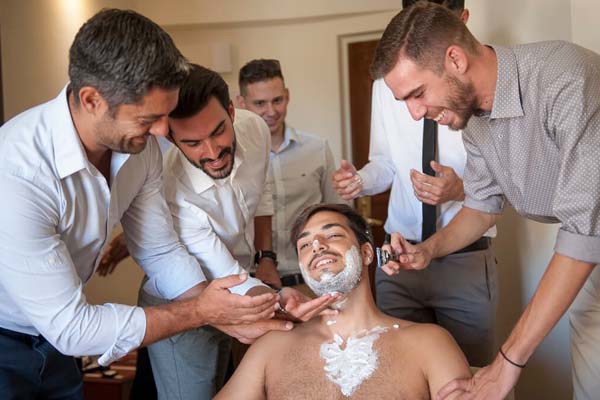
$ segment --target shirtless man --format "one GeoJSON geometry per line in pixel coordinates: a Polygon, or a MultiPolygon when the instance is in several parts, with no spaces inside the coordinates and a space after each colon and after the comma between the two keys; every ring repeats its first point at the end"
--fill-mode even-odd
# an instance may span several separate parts
{"type": "Polygon", "coordinates": [[[376,308],[369,286],[368,267],[374,256],[371,234],[364,220],[350,207],[340,204],[319,204],[307,208],[297,219],[292,230],[292,240],[296,247],[301,271],[309,287],[317,294],[340,292],[344,296],[334,305],[339,314],[320,317],[298,326],[290,332],[272,332],[259,339],[250,349],[233,376],[215,399],[237,399],[242,392],[245,399],[345,399],[433,399],[441,387],[454,378],[471,376],[466,359],[451,336],[439,326],[409,322],[387,316],[376,308]]]}

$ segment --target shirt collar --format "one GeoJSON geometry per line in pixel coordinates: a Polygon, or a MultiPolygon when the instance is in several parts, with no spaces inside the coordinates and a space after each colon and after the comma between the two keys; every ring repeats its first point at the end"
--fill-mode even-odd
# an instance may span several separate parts
{"type": "MultiPolygon", "coordinates": [[[[179,160],[183,165],[184,171],[190,179],[192,187],[195,193],[200,194],[205,191],[216,185],[215,180],[199,168],[198,168],[189,162],[181,150],[177,148],[179,160]]],[[[231,174],[226,179],[233,179],[236,175],[245,158],[246,149],[243,142],[240,141],[238,136],[236,134],[236,149],[234,157],[234,165],[231,174]]]]}
{"type": "Polygon", "coordinates": [[[49,117],[52,121],[51,128],[55,163],[60,179],[63,179],[83,169],[87,168],[88,163],[86,154],[72,120],[70,110],[68,104],[68,84],[52,102],[50,109],[49,117]]]}
{"type": "Polygon", "coordinates": [[[497,59],[498,73],[493,106],[489,117],[492,119],[522,117],[524,114],[520,93],[519,74],[517,62],[515,54],[511,49],[499,46],[492,46],[496,54],[497,59]]]}
{"type": "Polygon", "coordinates": [[[300,143],[301,139],[297,133],[295,129],[287,124],[285,124],[284,135],[284,139],[281,145],[277,151],[274,153],[279,153],[283,151],[287,148],[292,145],[293,142],[297,142],[300,143]]]}
{"type": "MultiPolygon", "coordinates": [[[[55,163],[60,179],[63,179],[83,169],[89,169],[90,164],[86,153],[78,133],[74,125],[71,115],[68,103],[69,85],[67,84],[53,102],[51,108],[50,117],[53,121],[52,126],[53,148],[55,156],[55,163]]],[[[111,180],[129,158],[130,154],[115,152],[113,151],[111,157],[111,180]]]]}

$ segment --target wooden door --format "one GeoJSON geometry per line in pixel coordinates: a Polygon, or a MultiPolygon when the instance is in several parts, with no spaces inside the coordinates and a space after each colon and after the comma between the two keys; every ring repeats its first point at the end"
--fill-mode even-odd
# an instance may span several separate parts
{"type": "MultiPolygon", "coordinates": [[[[371,99],[372,80],[369,73],[369,69],[378,40],[368,40],[348,44],[348,67],[351,133],[352,159],[356,169],[362,168],[368,161],[370,137],[371,99]]],[[[381,194],[356,200],[356,206],[359,211],[370,223],[374,236],[376,245],[380,246],[383,242],[385,233],[382,225],[387,217],[387,209],[389,198],[389,190],[381,194]]]]}

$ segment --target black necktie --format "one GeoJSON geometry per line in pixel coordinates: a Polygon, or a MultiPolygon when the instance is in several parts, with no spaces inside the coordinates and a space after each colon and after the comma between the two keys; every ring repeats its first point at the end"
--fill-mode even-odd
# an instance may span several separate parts
{"type": "MultiPolygon", "coordinates": [[[[424,119],[423,138],[423,145],[422,170],[424,174],[435,176],[435,172],[430,165],[432,160],[436,160],[437,146],[437,124],[435,121],[428,119],[424,119]]],[[[436,232],[436,228],[437,213],[436,207],[428,204],[422,203],[422,241],[424,241],[436,232]]]]}

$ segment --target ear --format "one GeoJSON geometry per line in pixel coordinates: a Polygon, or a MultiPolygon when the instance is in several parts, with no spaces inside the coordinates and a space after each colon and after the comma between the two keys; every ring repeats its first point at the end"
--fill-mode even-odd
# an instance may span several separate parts
{"type": "Polygon", "coordinates": [[[444,64],[446,72],[452,73],[454,75],[461,75],[465,74],[468,69],[469,63],[468,55],[462,47],[455,45],[450,45],[446,51],[444,64]]]}
{"type": "Polygon", "coordinates": [[[232,124],[235,119],[235,108],[231,99],[229,105],[228,110],[227,110],[232,122],[232,124]]]}
{"type": "Polygon", "coordinates": [[[460,20],[465,24],[467,24],[468,20],[469,20],[470,14],[469,10],[465,8],[466,9],[463,9],[460,15],[460,20]]]}
{"type": "Polygon", "coordinates": [[[91,86],[85,86],[80,89],[78,94],[79,98],[79,103],[81,108],[90,114],[95,115],[100,115],[108,110],[108,104],[102,96],[97,90],[97,89],[91,86]]]}
{"type": "Polygon", "coordinates": [[[288,87],[284,88],[285,98],[286,96],[286,100],[289,104],[290,98],[290,93],[288,88],[286,88],[288,87]]]}
{"type": "Polygon", "coordinates": [[[240,108],[247,109],[245,102],[245,100],[244,96],[240,95],[237,95],[236,98],[238,104],[240,108]]]}
{"type": "Polygon", "coordinates": [[[369,243],[364,243],[361,247],[361,255],[363,262],[363,266],[367,266],[371,264],[373,260],[374,255],[374,251],[372,245],[369,243]]]}

